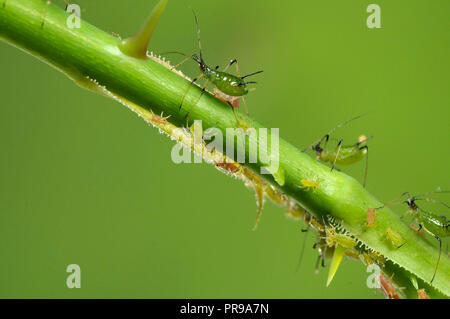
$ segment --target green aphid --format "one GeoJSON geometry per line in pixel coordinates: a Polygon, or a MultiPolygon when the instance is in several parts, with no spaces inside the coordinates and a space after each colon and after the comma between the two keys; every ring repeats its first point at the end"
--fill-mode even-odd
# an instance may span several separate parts
{"type": "Polygon", "coordinates": [[[189,116],[193,109],[197,104],[202,96],[206,91],[209,85],[212,84],[215,88],[221,92],[221,99],[225,101],[232,109],[238,125],[242,127],[234,109],[237,105],[233,102],[242,98],[247,114],[248,112],[244,97],[251,89],[248,88],[248,84],[256,84],[256,82],[245,80],[249,77],[260,73],[264,71],[258,71],[241,77],[237,60],[237,59],[231,60],[224,70],[219,71],[219,65],[214,68],[207,65],[203,57],[200,36],[200,31],[197,16],[193,11],[197,30],[197,37],[199,49],[199,55],[195,54],[187,55],[181,52],[165,52],[168,53],[174,53],[186,56],[184,60],[174,67],[174,68],[179,66],[190,59],[194,60],[199,66],[201,73],[198,77],[193,78],[182,99],[179,107],[180,111],[189,90],[195,82],[204,77],[205,77],[207,81],[201,92],[201,93],[197,100],[188,111],[185,117],[188,124],[189,120],[189,116]],[[226,72],[228,68],[234,64],[236,67],[237,76],[226,72]]]}
{"type": "Polygon", "coordinates": [[[331,130],[320,139],[313,143],[303,150],[303,152],[310,148],[316,153],[317,160],[328,163],[332,163],[331,171],[333,171],[336,165],[351,165],[360,161],[365,157],[366,159],[365,171],[363,184],[365,187],[366,183],[368,170],[368,151],[369,149],[366,143],[371,137],[367,137],[363,135],[359,136],[358,142],[352,145],[344,146],[342,138],[338,143],[337,148],[328,148],[327,146],[330,136],[336,129],[341,127],[352,121],[364,116],[360,115],[340,124],[331,130]],[[323,141],[325,145],[322,145],[323,141]]]}
{"type": "Polygon", "coordinates": [[[442,239],[450,236],[449,228],[450,222],[445,216],[439,216],[431,212],[426,211],[418,207],[415,202],[418,200],[424,200],[437,203],[441,203],[448,208],[450,208],[447,204],[430,198],[421,197],[430,193],[418,195],[411,197],[407,191],[402,195],[406,195],[407,200],[403,202],[407,204],[409,208],[407,212],[406,211],[404,215],[408,214],[412,215],[415,221],[419,226],[418,232],[423,229],[428,233],[434,237],[439,241],[439,256],[436,265],[435,271],[431,280],[432,283],[436,275],[441,255],[442,249],[442,239]]]}
{"type": "Polygon", "coordinates": [[[386,232],[386,238],[392,246],[396,248],[400,248],[406,243],[402,236],[390,228],[388,228],[386,232]]]}
{"type": "MultiPolygon", "coordinates": [[[[423,197],[424,196],[435,193],[448,193],[448,191],[440,191],[431,192],[411,197],[408,192],[403,193],[401,197],[405,196],[406,200],[397,201],[395,200],[384,205],[378,209],[388,206],[404,203],[408,205],[408,209],[402,216],[402,218],[407,215],[411,214],[414,220],[417,224],[419,226],[416,232],[420,232],[422,229],[434,237],[439,241],[439,254],[434,273],[430,283],[433,282],[437,272],[442,250],[442,239],[450,236],[449,228],[450,222],[445,216],[440,216],[428,211],[426,211],[417,206],[416,201],[421,200],[441,204],[450,209],[448,205],[440,201],[429,198],[423,197]]],[[[401,248],[406,242],[400,246],[401,248]]]]}

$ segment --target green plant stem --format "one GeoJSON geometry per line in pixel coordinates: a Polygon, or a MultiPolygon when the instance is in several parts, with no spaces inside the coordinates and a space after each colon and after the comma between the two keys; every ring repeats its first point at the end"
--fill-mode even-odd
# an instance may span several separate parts
{"type": "MultiPolygon", "coordinates": [[[[95,86],[88,78],[94,80],[111,92],[155,113],[169,115],[171,123],[178,126],[184,126],[186,110],[178,111],[179,104],[189,84],[187,80],[154,59],[142,60],[125,55],[119,48],[120,40],[82,20],[80,29],[70,29],[65,25],[69,14],[50,4],[44,20],[43,16],[46,9],[46,1],[28,0],[8,0],[6,7],[0,6],[0,38],[5,41],[43,60],[52,66],[57,68],[83,87],[95,90],[95,86]]],[[[319,219],[329,214],[342,222],[343,226],[363,244],[386,257],[389,261],[388,266],[395,273],[394,277],[406,285],[405,293],[412,298],[415,291],[406,279],[412,273],[419,279],[421,286],[426,287],[431,296],[450,296],[450,259],[443,253],[437,275],[431,287],[429,285],[438,256],[437,250],[428,240],[416,235],[399,217],[388,208],[379,211],[374,228],[366,228],[365,224],[368,208],[383,206],[380,202],[365,189],[354,178],[337,171],[331,172],[329,167],[325,166],[280,138],[279,144],[280,164],[285,173],[285,182],[282,187],[275,181],[272,175],[262,174],[261,177],[298,203],[319,219]],[[385,231],[390,227],[407,239],[412,238],[400,249],[392,248],[385,239],[385,231]],[[300,180],[305,178],[321,180],[320,187],[316,192],[307,191],[298,187],[300,180]]],[[[203,121],[203,127],[216,127],[224,133],[227,128],[237,126],[231,108],[210,94],[205,94],[190,115],[190,120],[199,119],[203,121]]],[[[192,105],[198,98],[201,89],[194,86],[186,98],[185,105],[192,105]]],[[[249,117],[239,113],[239,117],[249,126],[257,129],[262,126],[249,117]]],[[[263,164],[259,158],[256,164],[244,164],[258,175],[263,164]]]]}

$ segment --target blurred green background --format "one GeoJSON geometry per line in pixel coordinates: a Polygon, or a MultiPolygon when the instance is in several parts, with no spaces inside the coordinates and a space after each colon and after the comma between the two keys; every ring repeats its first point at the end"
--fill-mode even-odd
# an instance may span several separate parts
{"type": "MultiPolygon", "coordinates": [[[[349,260],[344,262],[330,287],[325,287],[327,269],[322,269],[318,276],[313,273],[317,252],[311,248],[315,235],[309,234],[301,269],[296,270],[304,235],[300,231],[300,224],[286,218],[283,209],[267,202],[257,232],[252,231],[256,210],[254,194],[239,181],[226,177],[207,164],[176,165],[169,159],[173,143],[120,104],[76,87],[69,79],[33,57],[0,41],[0,126],[1,146],[0,171],[0,297],[120,298],[380,298],[381,294],[366,287],[367,272],[361,263],[349,260]],[[67,289],[65,268],[72,262],[81,266],[81,289],[67,289]]],[[[353,144],[359,134],[371,135],[368,189],[385,202],[408,190],[414,193],[449,187],[449,110],[450,2],[446,0],[425,1],[376,1],[381,7],[382,29],[368,29],[366,7],[374,1],[268,1],[264,0],[190,1],[170,0],[151,43],[151,49],[157,52],[178,50],[189,53],[197,51],[191,6],[199,17],[206,62],[223,65],[232,58],[239,58],[242,74],[264,68],[257,89],[247,98],[250,114],[268,127],[279,127],[281,136],[302,149],[338,123],[365,112],[369,115],[336,132],[335,136],[353,144]]],[[[136,30],[156,1],[79,0],[83,18],[106,31],[128,36],[136,30]]],[[[360,163],[352,167],[343,167],[343,171],[362,180],[364,165],[360,163]]],[[[181,68],[192,77],[198,73],[196,66],[188,63],[181,68]]],[[[55,5],[64,6],[63,0],[52,0],[55,5]]]]}

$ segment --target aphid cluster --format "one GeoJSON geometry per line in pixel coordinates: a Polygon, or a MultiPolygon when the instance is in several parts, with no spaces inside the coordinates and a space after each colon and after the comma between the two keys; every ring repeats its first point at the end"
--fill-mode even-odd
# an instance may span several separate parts
{"type": "MultiPolygon", "coordinates": [[[[241,122],[235,110],[238,106],[241,99],[248,114],[248,109],[244,98],[251,90],[248,85],[257,83],[246,79],[263,71],[258,71],[241,77],[237,59],[232,59],[223,70],[219,70],[219,66],[213,68],[206,64],[203,56],[198,18],[194,12],[199,53],[190,55],[180,52],[168,52],[182,55],[186,58],[171,69],[174,69],[191,59],[198,64],[201,74],[190,81],[181,99],[178,110],[181,111],[190,90],[198,80],[202,79],[206,80],[200,94],[193,103],[188,106],[185,118],[187,127],[189,127],[189,116],[205,93],[209,93],[208,88],[211,84],[214,88],[214,96],[227,104],[231,108],[238,126],[246,129],[245,124],[241,122]],[[236,75],[226,72],[233,64],[236,68],[236,75]]],[[[317,231],[318,236],[313,248],[317,249],[319,253],[314,271],[318,272],[320,263],[324,268],[326,259],[331,259],[327,285],[331,282],[344,256],[361,260],[367,265],[376,264],[382,267],[385,262],[384,258],[376,253],[367,249],[361,244],[338,223],[330,218],[325,218],[321,221],[313,217],[303,208],[288,203],[288,215],[297,218],[303,217],[308,226],[305,232],[311,227],[317,231]]],[[[348,145],[343,145],[343,139],[339,140],[336,147],[328,147],[329,138],[337,129],[363,116],[360,115],[338,125],[302,151],[306,152],[309,148],[315,153],[317,160],[331,164],[331,172],[339,165],[352,165],[366,158],[363,185],[366,185],[368,170],[368,141],[371,137],[360,135],[356,143],[348,145]]],[[[411,197],[405,192],[406,200],[401,202],[409,205],[406,214],[411,214],[418,227],[416,231],[424,230],[435,237],[440,243],[439,255],[432,281],[434,280],[438,268],[442,247],[442,238],[448,237],[448,220],[444,217],[422,210],[417,206],[416,201],[420,200],[435,201],[428,198],[422,198],[423,195],[411,197]]],[[[266,195],[283,205],[287,203],[284,198],[273,190],[278,195],[271,197],[271,185],[267,186],[257,179],[248,178],[252,174],[248,171],[246,177],[255,189],[258,205],[255,227],[258,223],[265,195],[266,195]]],[[[385,238],[395,250],[407,244],[409,239],[405,239],[395,229],[387,228],[385,234],[385,238]]],[[[391,278],[381,273],[379,280],[383,290],[388,298],[398,298],[399,287],[395,287],[391,278]]],[[[314,193],[322,187],[322,180],[312,177],[300,179],[298,186],[302,191],[314,193]]],[[[242,168],[233,162],[221,161],[214,161],[215,167],[234,175],[242,175],[242,168]]],[[[374,227],[379,208],[369,208],[367,212],[367,228],[374,227]]],[[[163,125],[167,124],[167,117],[154,115],[150,120],[155,124],[163,125]]],[[[416,287],[419,298],[427,298],[425,290],[416,287]]],[[[43,15],[42,28],[50,1],[47,1],[47,6],[43,15]]]]}
{"type": "MultiPolygon", "coordinates": [[[[411,197],[407,192],[401,195],[406,198],[406,200],[390,203],[378,208],[368,208],[367,215],[366,228],[370,228],[374,226],[376,222],[376,217],[380,209],[387,206],[395,204],[403,203],[408,206],[408,210],[403,214],[402,218],[410,214],[418,227],[411,226],[417,234],[421,235],[421,229],[434,237],[439,241],[439,255],[431,282],[433,282],[437,272],[442,250],[442,239],[449,236],[449,220],[444,216],[440,216],[428,211],[423,210],[417,206],[416,201],[421,200],[436,203],[440,203],[447,207],[449,206],[444,203],[430,198],[422,197],[431,193],[413,196],[411,197]]],[[[317,160],[331,164],[331,171],[334,171],[336,165],[350,165],[360,161],[365,157],[366,161],[363,185],[366,185],[368,169],[368,148],[367,141],[372,137],[367,137],[363,135],[359,136],[358,141],[352,145],[344,146],[341,138],[335,148],[328,148],[327,145],[331,135],[337,129],[363,116],[360,115],[338,125],[322,137],[304,149],[303,152],[312,149],[316,155],[317,160]]],[[[352,243],[345,236],[341,236],[328,228],[325,228],[326,236],[321,238],[316,245],[319,251],[319,255],[323,262],[326,256],[326,247],[334,247],[329,243],[335,243],[339,247],[346,248],[348,255],[353,247],[350,247],[352,243]]],[[[385,232],[385,239],[393,249],[398,249],[404,246],[410,238],[406,239],[394,229],[388,227],[385,232]]],[[[308,179],[301,179],[298,187],[306,191],[311,190],[316,191],[320,186],[320,182],[308,179]]]]}
{"type": "MultiPolygon", "coordinates": [[[[304,221],[308,223],[307,228],[301,231],[306,232],[311,228],[315,229],[317,233],[317,239],[312,248],[317,249],[318,255],[314,270],[316,274],[319,272],[319,267],[325,267],[325,260],[331,259],[330,263],[327,282],[327,286],[331,283],[344,256],[351,259],[361,260],[367,265],[376,263],[381,269],[385,262],[384,258],[373,251],[367,250],[364,246],[359,244],[353,236],[343,229],[341,225],[328,215],[327,217],[320,221],[309,214],[303,215],[304,221]]],[[[299,266],[303,255],[304,245],[301,252],[299,266]]]]}

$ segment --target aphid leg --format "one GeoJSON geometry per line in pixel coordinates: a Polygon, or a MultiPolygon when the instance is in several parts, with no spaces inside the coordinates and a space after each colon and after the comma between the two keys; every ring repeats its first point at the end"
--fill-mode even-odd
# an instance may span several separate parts
{"type": "Polygon", "coordinates": [[[306,228],[302,228],[301,231],[302,232],[308,232],[310,227],[310,225],[306,220],[306,216],[305,214],[303,222],[306,223],[307,223],[307,224],[306,228]]]}
{"type": "Polygon", "coordinates": [[[203,87],[199,97],[198,97],[196,101],[189,110],[185,116],[186,122],[186,127],[188,127],[189,121],[189,116],[190,114],[198,103],[203,95],[207,90],[208,87],[210,83],[209,79],[206,83],[207,84],[203,87]]]}
{"type": "Polygon", "coordinates": [[[317,258],[314,270],[314,273],[317,274],[319,273],[319,265],[321,258],[320,252],[317,258]]]}
{"type": "MultiPolygon", "coordinates": [[[[423,229],[427,230],[422,226],[424,225],[420,224],[419,223],[419,227],[414,231],[418,234],[420,234],[420,231],[423,229]]],[[[410,240],[412,236],[406,240],[399,246],[396,248],[400,248],[402,247],[410,240]]],[[[433,235],[435,238],[435,235],[434,234],[430,234],[433,235]]]]}
{"type": "Polygon", "coordinates": [[[44,26],[45,19],[47,14],[48,8],[50,6],[51,2],[50,0],[47,0],[45,9],[44,10],[44,11],[41,24],[41,28],[45,27],[44,26]]]}
{"type": "Polygon", "coordinates": [[[335,166],[337,160],[342,146],[343,140],[341,139],[338,144],[337,149],[336,156],[333,163],[331,170],[332,171],[334,170],[335,166]]]}
{"type": "MultiPolygon", "coordinates": [[[[326,248],[325,247],[324,251],[319,251],[319,254],[317,258],[315,266],[314,273],[317,274],[319,273],[319,264],[323,269],[325,266],[325,256],[324,256],[326,248]]],[[[317,245],[314,245],[313,248],[315,249],[317,245]]]]}
{"type": "Polygon", "coordinates": [[[240,72],[240,70],[237,59],[235,59],[231,62],[236,65],[236,75],[239,77],[241,77],[240,72]]]}
{"type": "Polygon", "coordinates": [[[233,112],[235,118],[238,126],[241,127],[242,127],[238,118],[234,107],[233,106],[230,101],[227,101],[227,103],[231,108],[233,112]]]}
{"type": "Polygon", "coordinates": [[[402,219],[406,217],[407,215],[411,213],[411,209],[409,209],[403,213],[400,218],[402,219]]]}
{"type": "Polygon", "coordinates": [[[246,114],[249,114],[247,104],[244,96],[241,96],[241,99],[243,102],[244,107],[246,114]]]}
{"type": "MultiPolygon", "coordinates": [[[[234,64],[236,65],[236,74],[238,77],[242,77],[240,75],[240,70],[239,65],[237,59],[234,59],[230,61],[230,62],[224,70],[223,72],[225,72],[228,68],[234,64]]],[[[244,106],[244,107],[246,114],[249,114],[248,109],[244,96],[241,97],[241,98],[243,102],[244,106]]]]}
{"type": "Polygon", "coordinates": [[[187,57],[177,64],[171,67],[170,69],[173,70],[177,68],[189,60],[193,58],[192,56],[187,56],[187,57]]]}
{"type": "Polygon", "coordinates": [[[414,226],[416,225],[410,224],[409,224],[409,227],[419,235],[422,236],[424,236],[424,233],[418,230],[420,229],[414,226]]]}
{"type": "Polygon", "coordinates": [[[436,275],[438,267],[440,260],[442,249],[442,242],[441,238],[440,238],[437,236],[434,237],[439,241],[439,251],[438,262],[437,260],[435,271],[431,280],[430,283],[432,283],[436,275]]]}
{"type": "Polygon", "coordinates": [[[296,271],[297,273],[300,268],[303,257],[308,236],[309,224],[306,230],[306,231],[303,229],[300,230],[303,232],[305,232],[305,236],[304,236],[302,245],[301,252],[299,256],[298,264],[297,265],[296,271]]]}
{"type": "Polygon", "coordinates": [[[70,4],[67,0],[64,0],[64,1],[66,5],[64,10],[67,11],[67,9],[70,4]]]}
{"type": "Polygon", "coordinates": [[[194,84],[194,83],[200,79],[205,75],[203,73],[198,76],[192,79],[182,98],[181,102],[179,106],[179,111],[180,111],[184,102],[186,96],[190,89],[194,84]]]}
{"type": "Polygon", "coordinates": [[[438,258],[435,269],[433,276],[430,282],[430,284],[432,283],[435,278],[438,268],[440,260],[442,249],[442,242],[441,238],[437,236],[425,228],[420,225],[419,228],[420,231],[422,228],[428,233],[434,237],[439,241],[439,253],[438,258]]]}
{"type": "Polygon", "coordinates": [[[365,189],[367,179],[368,171],[369,152],[369,149],[367,145],[362,147],[361,146],[360,150],[366,149],[367,153],[366,154],[366,162],[364,175],[363,186],[365,189]]]}
{"type": "Polygon", "coordinates": [[[324,135],[320,141],[319,146],[323,141],[324,139],[325,141],[325,146],[326,146],[329,140],[330,136],[331,135],[328,134],[324,135]]]}
{"type": "Polygon", "coordinates": [[[317,141],[316,141],[309,145],[301,151],[304,152],[308,151],[307,150],[312,148],[313,150],[319,146],[320,146],[320,145],[325,138],[326,138],[328,142],[329,137],[329,134],[327,134],[322,137],[322,138],[317,141]]]}
{"type": "MultiPolygon", "coordinates": [[[[237,63],[237,59],[232,59],[234,60],[231,60],[229,64],[227,64],[225,68],[224,68],[222,72],[226,72],[229,67],[236,63],[237,63]]],[[[217,67],[216,68],[217,70],[217,67]]]]}

